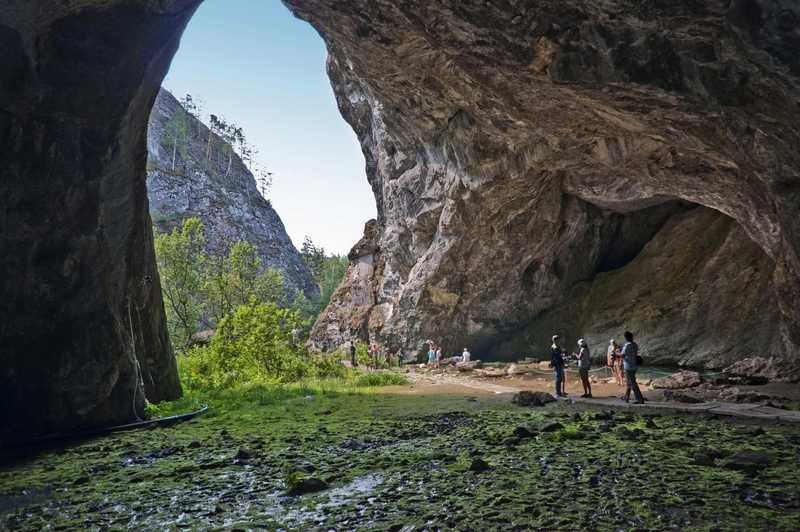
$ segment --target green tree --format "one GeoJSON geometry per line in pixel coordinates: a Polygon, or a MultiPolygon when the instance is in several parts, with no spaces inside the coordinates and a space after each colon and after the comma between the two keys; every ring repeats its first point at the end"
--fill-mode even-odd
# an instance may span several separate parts
{"type": "Polygon", "coordinates": [[[318,285],[320,284],[323,276],[325,259],[325,252],[324,248],[316,246],[309,236],[306,236],[301,247],[301,254],[304,260],[311,271],[311,273],[318,285]]]}
{"type": "Polygon", "coordinates": [[[320,280],[320,293],[319,306],[321,312],[329,303],[333,294],[341,282],[346,272],[349,262],[346,256],[333,255],[324,258],[322,276],[320,280]]]}
{"type": "Polygon", "coordinates": [[[209,346],[195,348],[188,353],[187,373],[192,382],[205,389],[220,390],[247,383],[268,382],[286,383],[300,380],[312,371],[307,354],[294,340],[294,333],[301,325],[301,318],[292,310],[280,308],[273,303],[253,303],[237,307],[235,311],[221,320],[216,333],[209,346]]]}
{"type": "Polygon", "coordinates": [[[238,306],[248,304],[252,301],[269,302],[278,305],[284,305],[284,280],[281,272],[273,269],[262,270],[262,263],[253,245],[245,241],[236,241],[225,256],[212,257],[207,262],[205,278],[205,292],[207,296],[209,313],[214,322],[218,322],[238,306]]]}
{"type": "Polygon", "coordinates": [[[155,248],[167,316],[168,329],[174,346],[184,346],[188,340],[197,330],[199,320],[204,308],[201,292],[204,284],[203,276],[205,269],[205,240],[202,222],[196,217],[185,219],[180,228],[174,228],[171,233],[157,234],[155,238],[155,248]]]}

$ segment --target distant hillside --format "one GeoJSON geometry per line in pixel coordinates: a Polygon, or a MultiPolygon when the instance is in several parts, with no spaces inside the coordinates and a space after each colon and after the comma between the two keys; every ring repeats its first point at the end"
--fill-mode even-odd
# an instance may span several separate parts
{"type": "Polygon", "coordinates": [[[259,194],[253,174],[235,153],[229,161],[230,151],[221,138],[212,134],[210,156],[207,162],[209,128],[187,113],[184,140],[176,150],[173,144],[170,121],[181,107],[177,99],[163,88],[159,94],[150,116],[148,135],[148,172],[147,181],[151,217],[160,231],[168,231],[188,217],[197,215],[204,223],[209,251],[223,251],[236,240],[246,240],[255,246],[264,266],[275,268],[283,272],[287,286],[291,291],[302,290],[310,300],[318,296],[318,288],[309,269],[288,236],[280,218],[269,202],[259,194]]]}

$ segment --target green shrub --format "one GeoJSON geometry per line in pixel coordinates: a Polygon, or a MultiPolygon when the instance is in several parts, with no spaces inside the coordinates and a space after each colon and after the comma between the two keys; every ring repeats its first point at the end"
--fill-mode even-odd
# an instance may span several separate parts
{"type": "Polygon", "coordinates": [[[348,368],[341,363],[341,358],[337,352],[331,355],[320,354],[312,356],[311,361],[311,365],[313,369],[314,376],[318,378],[338,378],[343,379],[347,377],[348,373],[348,368]]]}
{"type": "Polygon", "coordinates": [[[210,344],[206,346],[196,347],[186,352],[181,375],[190,386],[205,390],[221,390],[248,383],[273,383],[277,384],[295,382],[309,376],[314,370],[303,347],[296,344],[293,331],[299,328],[301,323],[299,316],[290,310],[278,308],[274,303],[253,303],[240,306],[231,314],[222,319],[210,344]]]}

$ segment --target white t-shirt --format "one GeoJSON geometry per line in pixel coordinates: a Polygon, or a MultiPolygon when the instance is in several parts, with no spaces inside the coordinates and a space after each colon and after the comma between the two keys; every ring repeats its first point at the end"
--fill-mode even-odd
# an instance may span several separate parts
{"type": "Polygon", "coordinates": [[[469,351],[468,350],[464,350],[464,351],[462,354],[462,362],[469,362],[470,360],[471,355],[469,351]]]}

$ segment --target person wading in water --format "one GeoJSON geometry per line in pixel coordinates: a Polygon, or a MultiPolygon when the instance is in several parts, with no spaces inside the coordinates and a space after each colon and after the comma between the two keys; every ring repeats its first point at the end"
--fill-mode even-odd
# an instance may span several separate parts
{"type": "Polygon", "coordinates": [[[567,395],[564,391],[564,362],[562,350],[559,344],[559,336],[555,334],[552,338],[550,366],[554,369],[555,377],[555,384],[556,396],[561,397],[566,397],[567,395]]]}
{"type": "Polygon", "coordinates": [[[626,390],[625,394],[621,399],[629,403],[631,390],[635,397],[635,404],[644,404],[644,399],[636,381],[636,372],[639,366],[638,357],[639,348],[633,339],[633,334],[627,330],[624,334],[626,342],[622,349],[622,355],[623,365],[626,381],[626,390]]]}
{"type": "Polygon", "coordinates": [[[583,388],[584,394],[580,397],[585,398],[592,398],[591,384],[589,380],[589,372],[591,364],[591,357],[587,343],[583,338],[578,341],[579,351],[577,358],[578,358],[578,363],[579,373],[583,388]]]}

